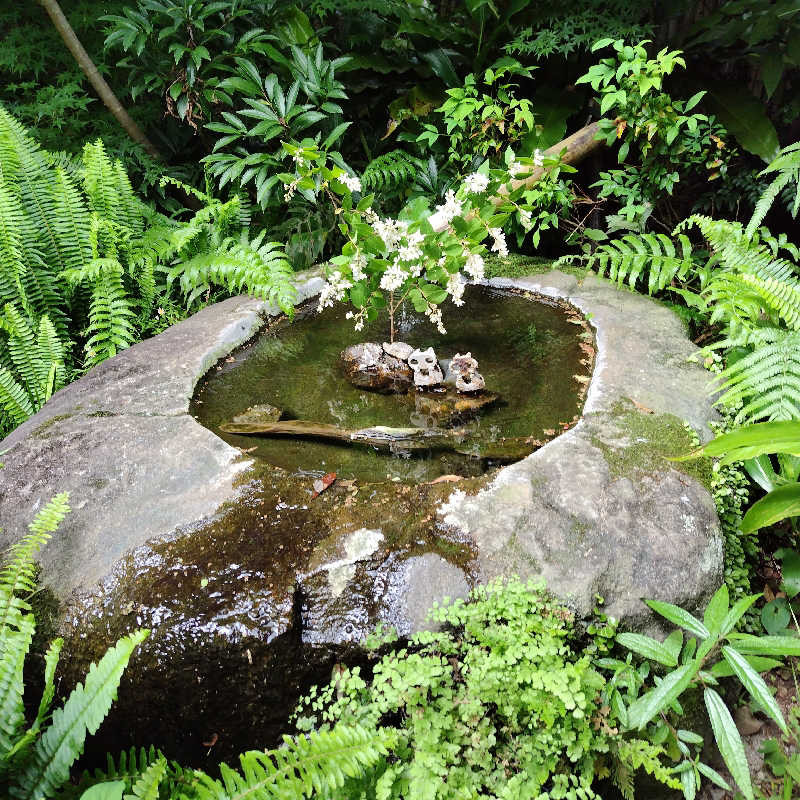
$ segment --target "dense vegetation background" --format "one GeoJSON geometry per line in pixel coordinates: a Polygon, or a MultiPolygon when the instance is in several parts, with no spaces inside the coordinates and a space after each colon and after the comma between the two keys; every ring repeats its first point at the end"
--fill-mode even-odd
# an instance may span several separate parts
{"type": "MultiPolygon", "coordinates": [[[[726,579],[701,620],[664,603],[652,609],[685,631],[662,642],[615,630],[605,619],[582,631],[537,588],[501,583],[441,615],[448,632],[398,645],[384,638],[372,680],[349,672],[307,700],[286,749],[243,757],[242,774],[223,769],[223,782],[169,764],[156,752],[133,754],[67,791],[93,799],[131,797],[328,796],[429,797],[593,797],[595,781],[610,779],[627,798],[642,770],[693,799],[702,781],[735,783],[747,799],[755,796],[735,724],[714,686],[735,675],[741,696],[775,721],[786,738],[770,752],[780,797],[791,797],[799,778],[797,709],[787,723],[760,674],[799,654],[794,601],[800,590],[796,527],[800,498],[800,274],[796,221],[800,197],[800,6],[796,0],[666,1],[580,0],[560,5],[521,0],[66,0],[60,5],[85,52],[144,135],[134,141],[94,91],[42,1],[0,7],[0,437],[35,413],[57,389],[120,350],[224,296],[246,291],[292,309],[292,272],[327,261],[324,301],[349,301],[358,319],[394,309],[394,290],[405,292],[415,310],[441,322],[440,303],[462,297],[461,270],[479,279],[487,240],[500,256],[509,248],[599,272],[668,303],[682,316],[721,388],[722,435],[704,451],[717,459],[711,486],[726,536],[726,579]],[[722,777],[703,761],[703,738],[683,727],[683,692],[699,691],[728,774],[722,777]],[[594,124],[580,154],[564,138],[594,124]],[[402,262],[430,259],[415,275],[402,262]],[[527,734],[543,723],[549,738],[527,734]]],[[[52,796],[67,782],[76,756],[111,704],[115,683],[143,633],[121,641],[88,676],[85,686],[50,716],[57,644],[46,658],[45,696],[26,730],[22,669],[35,622],[23,595],[33,590],[32,555],[69,509],[60,494],[38,518],[0,577],[0,787],[17,797],[52,796]]]]}

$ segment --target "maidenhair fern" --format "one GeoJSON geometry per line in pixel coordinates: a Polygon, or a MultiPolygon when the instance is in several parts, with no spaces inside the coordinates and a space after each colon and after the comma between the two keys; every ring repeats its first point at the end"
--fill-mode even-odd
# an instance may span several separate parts
{"type": "Polygon", "coordinates": [[[34,556],[69,511],[67,493],[62,493],[54,497],[38,514],[29,527],[29,533],[12,546],[7,564],[0,573],[0,795],[21,800],[37,800],[54,797],[68,780],[70,768],[82,752],[86,736],[95,732],[111,707],[123,671],[133,651],[149,633],[141,630],[123,638],[90,668],[84,684],[78,684],[61,707],[50,713],[50,707],[55,694],[54,677],[62,642],[56,639],[45,655],[44,691],[35,717],[27,730],[25,724],[23,668],[35,628],[35,620],[27,598],[34,590],[34,556]]]}

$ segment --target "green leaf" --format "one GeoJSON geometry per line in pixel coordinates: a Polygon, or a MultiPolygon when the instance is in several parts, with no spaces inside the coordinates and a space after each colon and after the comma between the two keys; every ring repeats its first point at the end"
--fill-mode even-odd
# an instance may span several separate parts
{"type": "Polygon", "coordinates": [[[719,632],[719,636],[725,636],[732,631],[734,627],[745,613],[756,601],[762,597],[761,593],[752,595],[746,596],[738,600],[727,614],[719,632]]]}
{"type": "Polygon", "coordinates": [[[728,791],[731,791],[731,787],[724,779],[721,775],[712,768],[701,762],[697,762],[697,768],[699,772],[718,786],[728,791]]]}
{"type": "Polygon", "coordinates": [[[667,708],[687,688],[698,668],[696,663],[692,662],[681,667],[668,674],[659,685],[632,703],[628,710],[629,727],[633,729],[641,729],[661,711],[667,708]]]}
{"type": "Polygon", "coordinates": [[[776,635],[787,628],[791,619],[791,613],[786,598],[780,597],[773,600],[765,605],[761,611],[761,620],[764,627],[768,634],[772,635],[776,635]]]}
{"type": "Polygon", "coordinates": [[[720,630],[729,610],[729,595],[727,587],[724,582],[710,600],[704,615],[704,624],[712,634],[719,634],[720,630]]]}
{"type": "Polygon", "coordinates": [[[777,156],[780,148],[778,137],[774,126],[768,117],[763,103],[756,98],[740,85],[718,83],[711,86],[703,104],[716,115],[725,127],[737,140],[743,148],[769,163],[777,156]]]}
{"type": "Polygon", "coordinates": [[[777,488],[755,503],[749,508],[742,520],[741,529],[744,534],[751,533],[761,528],[766,527],[784,519],[800,515],[800,482],[786,485],[777,488]]]}
{"type": "MultiPolygon", "coordinates": [[[[781,661],[763,656],[747,655],[745,657],[748,663],[758,672],[766,672],[782,665],[781,661]]],[[[731,677],[735,674],[729,664],[724,660],[716,663],[711,669],[711,674],[718,678],[731,677]]]]}
{"type": "Polygon", "coordinates": [[[660,642],[650,637],[644,635],[633,633],[623,633],[616,636],[617,642],[628,649],[644,657],[670,667],[677,666],[677,658],[675,653],[660,642]]]}
{"type": "Polygon", "coordinates": [[[776,723],[784,733],[789,733],[779,707],[759,673],[749,664],[744,656],[729,646],[723,646],[722,651],[725,659],[750,695],[776,723]]]}
{"type": "Polygon", "coordinates": [[[770,99],[781,80],[784,70],[783,56],[779,50],[769,51],[762,53],[761,76],[768,99],[770,99]]]}
{"type": "Polygon", "coordinates": [[[710,634],[704,624],[691,614],[678,606],[666,602],[651,600],[643,600],[650,608],[663,617],[702,639],[708,638],[710,634]]]}
{"type": "Polygon", "coordinates": [[[800,591],[800,554],[794,550],[788,549],[783,549],[780,553],[782,577],[781,586],[789,599],[794,598],[800,591]]]}
{"type": "Polygon", "coordinates": [[[433,73],[444,83],[446,87],[456,87],[461,85],[461,81],[456,72],[448,53],[454,51],[448,51],[442,48],[439,48],[420,54],[420,57],[430,66],[433,73]]]}
{"type": "Polygon", "coordinates": [[[800,656],[800,638],[788,636],[754,636],[750,634],[732,634],[727,637],[731,643],[735,645],[737,651],[743,654],[774,656],[800,656]]]}
{"type": "Polygon", "coordinates": [[[703,456],[715,457],[724,456],[722,463],[725,464],[757,457],[764,454],[781,453],[800,455],[800,421],[772,421],[745,426],[717,437],[688,455],[673,460],[686,460],[703,456]]]}
{"type": "Polygon", "coordinates": [[[704,692],[705,702],[717,746],[728,769],[746,800],[753,800],[753,793],[748,764],[740,734],[725,704],[715,690],[708,688],[704,692]]]}
{"type": "Polygon", "coordinates": [[[125,781],[108,781],[96,784],[82,793],[79,800],[121,800],[125,787],[125,781]]]}

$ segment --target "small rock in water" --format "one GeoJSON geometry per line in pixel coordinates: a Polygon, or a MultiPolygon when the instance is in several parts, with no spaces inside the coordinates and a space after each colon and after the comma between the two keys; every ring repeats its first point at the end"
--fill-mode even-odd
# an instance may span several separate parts
{"type": "Polygon", "coordinates": [[[430,420],[432,424],[425,425],[425,427],[446,427],[458,421],[465,420],[478,415],[482,410],[498,401],[499,395],[492,393],[483,393],[479,395],[464,395],[451,390],[446,393],[419,393],[415,395],[415,408],[417,415],[426,420],[430,420]]]}
{"type": "Polygon", "coordinates": [[[382,346],[385,353],[402,361],[407,362],[414,349],[412,346],[404,342],[398,342],[390,343],[384,342],[382,346]]]}
{"type": "Polygon", "coordinates": [[[447,385],[455,387],[459,392],[475,392],[485,388],[485,382],[482,376],[478,371],[478,363],[469,352],[463,355],[458,353],[447,363],[447,374],[444,381],[447,385]]]}
{"type": "Polygon", "coordinates": [[[418,349],[413,351],[408,358],[408,364],[413,371],[413,378],[415,386],[420,387],[435,386],[441,383],[444,377],[433,349],[434,348],[430,347],[423,351],[418,349]]]}
{"type": "Polygon", "coordinates": [[[340,360],[347,379],[356,387],[387,393],[408,391],[413,383],[412,371],[406,363],[393,355],[388,354],[380,344],[373,342],[368,342],[349,346],[340,355],[340,360]]]}
{"type": "Polygon", "coordinates": [[[251,407],[242,413],[234,417],[232,421],[234,423],[258,424],[262,423],[277,422],[280,418],[282,414],[281,410],[269,404],[259,404],[251,407]]]}

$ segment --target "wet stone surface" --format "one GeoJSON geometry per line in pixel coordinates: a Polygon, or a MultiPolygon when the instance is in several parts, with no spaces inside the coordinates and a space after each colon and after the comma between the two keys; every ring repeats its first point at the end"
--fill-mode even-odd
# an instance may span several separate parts
{"type": "MultiPolygon", "coordinates": [[[[381,620],[409,633],[424,626],[425,611],[436,599],[465,595],[471,583],[505,572],[544,576],[559,595],[584,615],[601,593],[609,612],[642,629],[651,623],[639,599],[644,596],[680,603],[691,609],[702,605],[721,580],[722,542],[701,464],[678,469],[664,459],[689,447],[683,419],[704,437],[711,414],[703,370],[685,362],[694,349],[671,311],[591,277],[583,281],[553,272],[513,283],[517,291],[542,292],[592,315],[598,353],[582,420],[561,437],[562,409],[539,433],[525,418],[492,446],[519,450],[519,438],[530,440],[521,462],[488,470],[460,454],[438,454],[435,465],[367,453],[363,461],[341,461],[343,448],[325,444],[313,468],[298,469],[300,445],[254,443],[253,437],[218,436],[190,415],[191,393],[210,368],[213,376],[235,375],[243,352],[236,350],[262,327],[271,309],[241,297],[215,306],[116,357],[55,395],[46,407],[0,444],[0,549],[22,535],[36,510],[56,492],[70,490],[73,511],[41,554],[42,580],[59,606],[44,623],[66,636],[60,691],[64,693],[116,638],[140,626],[153,629],[124,676],[117,705],[95,739],[96,752],[152,743],[188,765],[233,758],[239,750],[274,744],[298,695],[329,676],[334,663],[364,659],[357,643],[381,620]],[[332,470],[340,476],[315,498],[314,481],[332,470]]],[[[332,349],[334,362],[342,343],[309,335],[297,324],[298,341],[271,330],[255,342],[277,378],[297,370],[311,401],[332,400],[331,413],[342,413],[327,387],[302,368],[304,347],[332,349]]],[[[234,381],[237,408],[219,408],[219,421],[267,403],[300,418],[302,395],[286,399],[234,381]]],[[[555,369],[530,369],[519,395],[547,387],[555,369]]],[[[595,346],[583,327],[566,322],[577,335],[578,360],[591,361],[595,346]]],[[[491,391],[493,378],[489,364],[466,337],[447,350],[477,355],[491,391]]],[[[548,336],[510,336],[511,347],[535,345],[540,359],[548,336]]],[[[590,365],[566,371],[573,389],[588,385],[590,365]]],[[[309,276],[302,291],[312,295],[318,284],[309,276]]],[[[483,420],[508,407],[483,409],[483,420]]],[[[366,424],[378,422],[363,408],[366,424]]]]}

